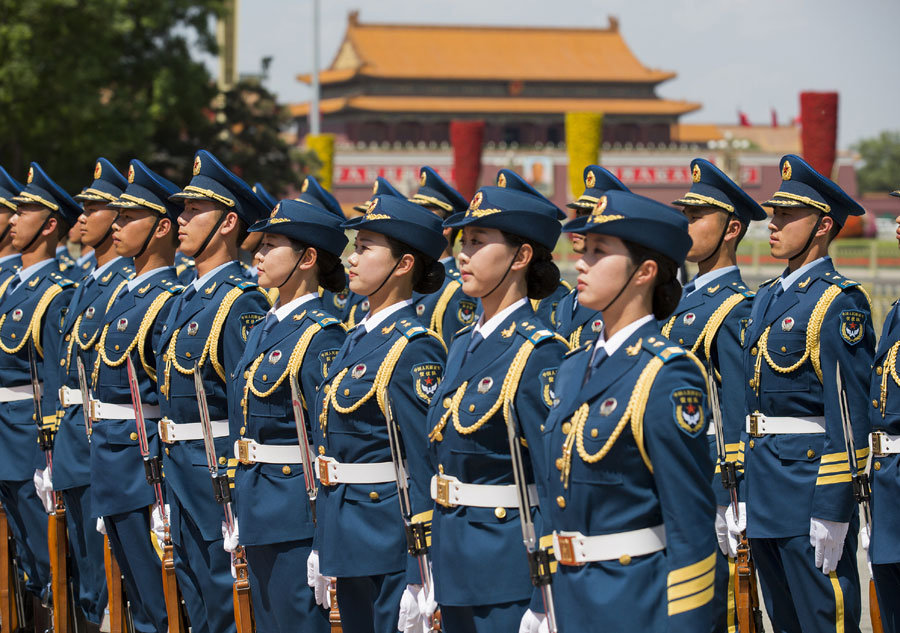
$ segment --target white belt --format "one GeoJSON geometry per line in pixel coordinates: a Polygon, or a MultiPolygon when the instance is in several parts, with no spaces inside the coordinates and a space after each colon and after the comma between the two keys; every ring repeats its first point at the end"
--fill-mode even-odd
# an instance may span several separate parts
{"type": "MultiPolygon", "coordinates": [[[[91,400],[91,418],[97,420],[121,420],[136,419],[134,408],[132,405],[107,403],[96,400],[91,400]]],[[[145,419],[155,419],[160,417],[161,414],[159,405],[152,405],[142,404],[142,409],[145,419]]]]}
{"type": "Polygon", "coordinates": [[[896,454],[900,453],[900,435],[891,435],[880,431],[876,431],[869,434],[869,444],[872,457],[876,457],[891,454],[896,454]]]}
{"type": "Polygon", "coordinates": [[[241,464],[266,463],[301,464],[302,460],[299,445],[262,445],[251,439],[242,439],[234,442],[234,456],[241,464]]]}
{"type": "Polygon", "coordinates": [[[31,384],[27,385],[24,385],[12,387],[0,387],[0,402],[9,402],[33,399],[33,390],[31,384]]]}
{"type": "Polygon", "coordinates": [[[393,462],[367,463],[359,464],[338,462],[332,458],[323,456],[316,456],[317,464],[316,475],[323,485],[330,486],[340,484],[377,484],[397,481],[393,462]]]}
{"type": "MultiPolygon", "coordinates": [[[[515,485],[499,485],[469,484],[461,482],[454,477],[443,475],[436,475],[431,478],[430,489],[431,496],[438,504],[448,507],[462,506],[475,507],[495,507],[518,508],[518,494],[515,485]]],[[[536,488],[532,483],[527,489],[531,506],[537,506],[537,495],[536,488]]]]}
{"type": "Polygon", "coordinates": [[[565,565],[581,565],[588,562],[618,560],[626,564],[632,557],[646,555],[665,549],[666,545],[665,525],[659,525],[654,527],[604,535],[586,536],[578,532],[553,532],[554,554],[556,560],[565,565]]]}
{"type": "Polygon", "coordinates": [[[769,416],[756,412],[746,416],[746,432],[752,436],[757,436],[773,434],[817,434],[825,432],[825,416],[796,417],[769,416]]]}
{"type": "Polygon", "coordinates": [[[58,396],[59,401],[62,407],[67,407],[77,405],[83,405],[82,395],[80,389],[74,389],[67,386],[64,386],[59,389],[58,396]]]}
{"type": "MultiPolygon", "coordinates": [[[[202,423],[191,423],[177,424],[167,418],[162,418],[158,424],[159,436],[162,442],[171,444],[180,441],[203,439],[202,423]]],[[[228,420],[217,420],[211,422],[213,437],[224,437],[229,435],[229,429],[228,420]]]]}

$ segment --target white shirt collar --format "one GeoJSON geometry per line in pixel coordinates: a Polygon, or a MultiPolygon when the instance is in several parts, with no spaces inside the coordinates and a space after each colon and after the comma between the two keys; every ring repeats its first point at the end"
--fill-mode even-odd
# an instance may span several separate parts
{"type": "Polygon", "coordinates": [[[223,269],[236,261],[237,260],[233,260],[220,265],[204,274],[203,276],[190,282],[194,286],[194,290],[199,292],[204,285],[214,276],[223,269]]]}
{"type": "Polygon", "coordinates": [[[367,333],[372,331],[392,314],[405,307],[412,305],[413,301],[411,298],[391,305],[381,310],[375,314],[369,312],[359,324],[365,327],[367,333]]]}
{"type": "Polygon", "coordinates": [[[445,264],[454,262],[455,258],[451,255],[440,259],[438,263],[445,264]]]}
{"type": "Polygon", "coordinates": [[[730,272],[738,270],[737,265],[733,265],[712,270],[702,275],[698,275],[694,280],[695,288],[689,295],[712,283],[716,279],[730,272]]]}
{"type": "Polygon", "coordinates": [[[95,268],[95,270],[91,272],[91,277],[96,280],[111,267],[122,259],[121,257],[116,257],[99,267],[95,268]]]}
{"type": "Polygon", "coordinates": [[[830,260],[830,256],[825,256],[817,259],[802,266],[793,272],[782,278],[780,282],[784,291],[787,291],[798,279],[804,275],[813,267],[826,260],[830,260]]]}
{"type": "Polygon", "coordinates": [[[23,268],[17,273],[19,277],[20,283],[25,281],[47,266],[56,262],[55,258],[48,258],[25,268],[23,268]]]}
{"type": "Polygon", "coordinates": [[[162,266],[147,271],[130,280],[127,285],[127,291],[130,292],[139,286],[150,277],[168,269],[174,269],[174,266],[162,266]]]}
{"type": "Polygon", "coordinates": [[[528,301],[526,296],[508,306],[499,312],[490,319],[486,321],[483,313],[473,330],[473,333],[480,332],[483,338],[487,339],[493,331],[503,323],[512,313],[523,305],[528,301]]]}
{"type": "Polygon", "coordinates": [[[612,356],[621,346],[627,340],[641,327],[654,319],[652,314],[638,319],[621,329],[607,340],[605,328],[596,341],[592,355],[592,361],[598,349],[604,348],[608,356],[612,356]]]}
{"type": "Polygon", "coordinates": [[[55,253],[56,255],[60,255],[62,253],[67,251],[67,245],[63,244],[64,245],[58,245],[56,249],[55,248],[55,253]]]}
{"type": "Polygon", "coordinates": [[[0,266],[14,258],[19,257],[19,254],[15,253],[13,253],[13,254],[5,256],[0,257],[0,266]]]}
{"type": "Polygon", "coordinates": [[[318,297],[318,292],[312,292],[299,296],[288,303],[277,307],[272,307],[269,312],[274,314],[279,322],[286,317],[301,305],[318,297]]]}

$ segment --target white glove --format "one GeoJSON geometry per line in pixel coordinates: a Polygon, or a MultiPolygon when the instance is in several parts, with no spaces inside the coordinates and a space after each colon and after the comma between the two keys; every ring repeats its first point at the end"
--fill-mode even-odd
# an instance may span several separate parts
{"type": "Polygon", "coordinates": [[[33,479],[36,491],[48,515],[53,512],[55,508],[55,504],[54,493],[50,476],[47,469],[36,469],[33,479]]]}
{"type": "Polygon", "coordinates": [[[399,610],[397,630],[403,633],[419,633],[424,631],[424,619],[419,607],[419,596],[423,591],[422,585],[416,585],[408,584],[405,589],[402,595],[399,610]]]}
{"type": "Polygon", "coordinates": [[[870,533],[868,525],[863,525],[860,530],[860,542],[863,549],[868,553],[870,544],[870,533]]]}
{"type": "Polygon", "coordinates": [[[715,530],[718,544],[721,551],[724,555],[730,555],[730,551],[728,545],[728,538],[730,534],[727,526],[726,517],[727,506],[717,506],[717,511],[715,519],[715,530]]]}
{"type": "Polygon", "coordinates": [[[747,511],[745,502],[739,502],[738,507],[738,516],[735,517],[733,505],[728,507],[725,516],[728,529],[730,534],[739,542],[747,526],[747,511]]]}
{"type": "Polygon", "coordinates": [[[815,566],[821,569],[822,573],[827,575],[836,569],[842,554],[843,545],[849,528],[849,523],[843,522],[835,522],[813,517],[810,521],[810,543],[815,551],[815,566]]]}
{"type": "Polygon", "coordinates": [[[427,593],[424,590],[418,593],[418,604],[419,612],[423,614],[424,620],[423,625],[426,632],[431,630],[434,616],[438,606],[434,597],[434,583],[429,570],[429,589],[427,593]]]}
{"type": "Polygon", "coordinates": [[[234,519],[233,529],[229,529],[225,521],[222,522],[221,527],[223,538],[223,549],[232,555],[239,545],[239,525],[236,516],[234,519]]]}
{"type": "MultiPolygon", "coordinates": [[[[158,504],[154,504],[150,517],[150,527],[157,540],[159,547],[161,550],[165,547],[166,535],[165,522],[164,522],[161,510],[158,504]]],[[[169,504],[166,504],[165,510],[168,516],[169,511],[169,504]]]]}
{"type": "Polygon", "coordinates": [[[316,603],[326,609],[331,609],[331,598],[329,590],[331,580],[319,573],[319,559],[317,550],[312,550],[307,561],[307,583],[315,592],[316,603]]]}
{"type": "Polygon", "coordinates": [[[536,613],[529,608],[524,614],[520,622],[519,633],[549,633],[549,626],[547,620],[546,615],[542,613],[536,613]]]}
{"type": "Polygon", "coordinates": [[[107,532],[104,521],[102,517],[98,517],[96,525],[96,531],[101,534],[106,535],[107,532]]]}

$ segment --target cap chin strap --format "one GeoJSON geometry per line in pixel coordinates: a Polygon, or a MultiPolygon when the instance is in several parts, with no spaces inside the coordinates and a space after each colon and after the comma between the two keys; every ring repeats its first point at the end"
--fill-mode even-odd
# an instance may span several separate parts
{"type": "Polygon", "coordinates": [[[153,226],[148,233],[139,251],[133,258],[136,259],[142,256],[147,248],[159,224],[161,217],[157,213],[153,226]]]}
{"type": "Polygon", "coordinates": [[[10,231],[11,227],[11,226],[8,221],[5,229],[4,230],[0,236],[0,245],[3,245],[2,244],[7,237],[10,231]]]}
{"type": "Polygon", "coordinates": [[[302,248],[300,253],[291,271],[285,278],[282,283],[275,286],[280,290],[290,279],[292,277],[303,258],[306,248],[302,248]]]}
{"type": "Polygon", "coordinates": [[[519,252],[521,248],[521,245],[517,247],[516,251],[511,259],[509,264],[506,270],[501,278],[493,288],[486,294],[482,295],[482,299],[490,296],[493,292],[497,290],[499,286],[503,283],[511,270],[511,268],[514,263],[519,252]]]}
{"type": "Polygon", "coordinates": [[[388,280],[393,274],[399,265],[400,261],[402,260],[402,256],[398,258],[391,270],[376,289],[376,290],[368,294],[367,296],[371,297],[379,292],[388,280]]]}
{"type": "Polygon", "coordinates": [[[220,215],[215,224],[206,237],[199,249],[192,255],[190,257],[194,259],[198,258],[208,246],[211,240],[220,227],[228,213],[227,211],[220,209],[220,215]]]}
{"type": "Polygon", "coordinates": [[[42,223],[31,239],[19,252],[22,253],[26,252],[33,245],[40,235],[45,227],[47,222],[50,218],[52,214],[51,211],[44,219],[42,223]]]}
{"type": "Polygon", "coordinates": [[[712,252],[705,258],[699,261],[698,265],[704,264],[718,254],[723,244],[725,235],[727,234],[730,222],[734,214],[731,212],[727,212],[726,221],[723,229],[716,245],[712,252]]]}
{"type": "Polygon", "coordinates": [[[823,218],[823,214],[819,212],[816,223],[810,233],[805,245],[796,253],[787,258],[789,262],[802,256],[804,256],[809,249],[823,218]]]}
{"type": "Polygon", "coordinates": [[[634,275],[642,264],[647,261],[645,257],[637,263],[620,289],[612,300],[604,307],[600,311],[601,313],[604,312],[616,302],[630,283],[634,275]]]}

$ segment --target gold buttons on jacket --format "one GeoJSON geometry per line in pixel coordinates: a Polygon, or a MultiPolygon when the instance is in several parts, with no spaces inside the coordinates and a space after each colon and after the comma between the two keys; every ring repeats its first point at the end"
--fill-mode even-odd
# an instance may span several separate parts
{"type": "Polygon", "coordinates": [[[632,560],[629,554],[624,554],[618,558],[619,562],[622,566],[626,566],[630,564],[632,560]]]}
{"type": "Polygon", "coordinates": [[[564,424],[563,422],[561,429],[563,434],[569,435],[568,434],[571,429],[571,423],[569,422],[565,422],[564,424]]]}
{"type": "Polygon", "coordinates": [[[495,516],[499,519],[503,519],[506,517],[507,513],[506,509],[502,507],[496,507],[494,511],[495,516]]]}
{"type": "Polygon", "coordinates": [[[878,401],[876,400],[872,400],[872,406],[877,409],[878,407],[878,401]]]}
{"type": "Polygon", "coordinates": [[[816,455],[815,451],[813,449],[809,449],[807,452],[807,457],[811,459],[815,457],[816,455]]]}
{"type": "Polygon", "coordinates": [[[474,412],[475,408],[475,406],[474,404],[470,404],[468,407],[468,411],[470,412],[474,412]]]}
{"type": "Polygon", "coordinates": [[[379,493],[375,491],[373,491],[369,493],[369,495],[370,499],[374,501],[379,499],[379,493]]]}
{"type": "Polygon", "coordinates": [[[246,369],[243,375],[243,376],[245,380],[249,379],[250,375],[248,370],[247,372],[246,369]]]}
{"type": "Polygon", "coordinates": [[[444,408],[449,408],[451,405],[451,398],[449,397],[445,397],[443,401],[443,404],[444,408]]]}
{"type": "Polygon", "coordinates": [[[60,366],[64,366],[65,364],[65,359],[61,359],[60,362],[60,366]]]}
{"type": "Polygon", "coordinates": [[[321,455],[325,455],[325,447],[321,445],[318,448],[318,453],[321,455]]]}
{"type": "Polygon", "coordinates": [[[349,396],[350,395],[350,391],[349,388],[345,388],[344,392],[343,392],[345,396],[349,396]]]}
{"type": "Polygon", "coordinates": [[[784,346],[781,347],[781,352],[783,353],[787,352],[787,348],[784,346]]]}
{"type": "Polygon", "coordinates": [[[564,465],[564,461],[562,457],[556,459],[555,464],[557,469],[561,471],[562,470],[564,465]]]}
{"type": "Polygon", "coordinates": [[[267,381],[267,375],[265,374],[263,374],[262,379],[264,382],[267,381]]]}
{"type": "Polygon", "coordinates": [[[115,351],[119,351],[120,347],[119,345],[115,345],[114,347],[115,351]]]}
{"type": "Polygon", "coordinates": [[[562,496],[558,496],[556,500],[559,507],[561,508],[565,508],[566,506],[566,501],[564,497],[562,496]]]}
{"type": "Polygon", "coordinates": [[[221,457],[219,457],[218,462],[219,464],[224,466],[227,462],[227,458],[223,456],[221,457]]]}
{"type": "Polygon", "coordinates": [[[751,449],[754,448],[755,444],[755,441],[751,439],[749,442],[749,446],[751,449]]]}
{"type": "Polygon", "coordinates": [[[679,344],[684,344],[684,340],[683,338],[679,338],[678,340],[679,344]]]}
{"type": "Polygon", "coordinates": [[[880,470],[881,468],[881,462],[877,461],[873,464],[874,471],[875,470],[880,470]]]}
{"type": "Polygon", "coordinates": [[[138,438],[138,436],[136,432],[132,432],[129,437],[132,441],[136,441],[138,438]]]}
{"type": "Polygon", "coordinates": [[[755,347],[750,350],[751,355],[756,356],[758,352],[757,348],[755,347]]]}
{"type": "Polygon", "coordinates": [[[879,376],[881,376],[883,372],[883,368],[880,366],[879,365],[876,369],[876,374],[879,376]]]}
{"type": "Polygon", "coordinates": [[[191,356],[191,352],[186,352],[186,357],[190,358],[191,356]]]}
{"type": "Polygon", "coordinates": [[[290,466],[286,465],[282,467],[282,473],[285,475],[290,475],[292,471],[290,466]]]}
{"type": "Polygon", "coordinates": [[[599,433],[598,429],[594,428],[596,429],[591,429],[590,434],[592,438],[594,438],[598,437],[599,433]]]}

